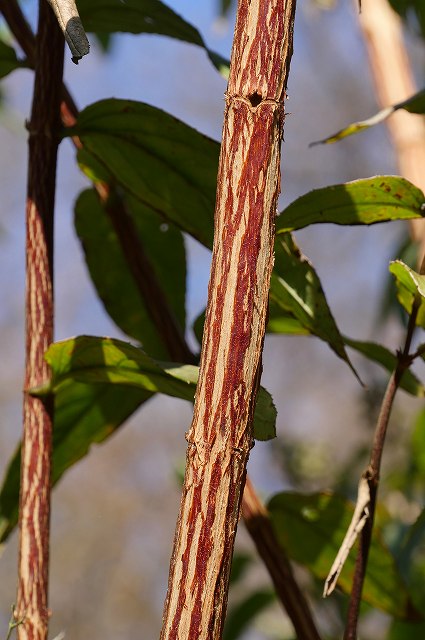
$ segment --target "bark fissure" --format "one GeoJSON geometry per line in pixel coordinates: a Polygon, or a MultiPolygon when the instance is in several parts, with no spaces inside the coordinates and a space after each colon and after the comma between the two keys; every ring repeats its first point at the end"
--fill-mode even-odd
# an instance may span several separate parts
{"type": "Polygon", "coordinates": [[[283,101],[292,46],[292,36],[295,2],[280,0],[258,1],[239,0],[226,103],[217,188],[214,244],[199,378],[192,424],[187,435],[188,445],[185,481],[170,570],[168,592],[164,612],[162,639],[208,639],[221,637],[227,600],[228,579],[249,453],[252,443],[252,411],[258,386],[267,311],[269,283],[273,264],[274,220],[280,186],[280,142],[282,137],[284,114],[283,101]]]}
{"type": "Polygon", "coordinates": [[[26,278],[26,361],[24,391],[24,429],[21,470],[19,571],[16,619],[24,621],[17,628],[19,640],[46,640],[48,626],[48,580],[51,462],[53,399],[49,397],[43,400],[30,396],[26,390],[46,383],[51,375],[43,355],[53,339],[53,218],[56,176],[56,165],[60,123],[60,105],[62,90],[63,38],[52,11],[44,0],[40,0],[39,22],[36,46],[36,63],[32,111],[29,126],[29,159],[26,222],[27,239],[26,244],[27,267],[26,278]]]}

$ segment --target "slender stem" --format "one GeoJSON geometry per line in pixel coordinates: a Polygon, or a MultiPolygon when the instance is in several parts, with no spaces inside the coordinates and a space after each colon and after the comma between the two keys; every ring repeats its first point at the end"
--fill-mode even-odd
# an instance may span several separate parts
{"type": "Polygon", "coordinates": [[[416,324],[416,320],[420,302],[416,299],[413,304],[407,328],[404,347],[398,358],[398,362],[388,382],[377,421],[371,452],[369,465],[364,475],[368,481],[370,493],[369,516],[361,533],[356,559],[355,570],[349,604],[344,640],[356,640],[359,612],[363,587],[372,537],[372,533],[378,492],[381,463],[389,421],[395,396],[400,384],[403,373],[411,364],[413,358],[409,354],[411,344],[416,324]]]}
{"type": "Polygon", "coordinates": [[[257,495],[251,482],[247,477],[244,492],[244,500],[242,504],[242,513],[246,527],[256,546],[257,550],[271,577],[278,596],[288,614],[294,627],[297,637],[303,640],[320,640],[320,636],[314,622],[309,605],[295,579],[290,562],[275,536],[268,513],[266,509],[257,495]]]}
{"type": "MultiPolygon", "coordinates": [[[[26,329],[26,352],[25,391],[48,381],[50,373],[43,355],[53,339],[53,222],[57,153],[59,138],[64,43],[62,35],[52,11],[45,0],[40,0],[38,33],[36,41],[36,63],[32,111],[29,126],[29,158],[26,224],[27,228],[26,329]]],[[[19,640],[46,640],[48,627],[48,584],[51,452],[53,412],[53,397],[41,400],[24,393],[24,432],[22,448],[20,504],[20,538],[18,592],[15,614],[17,620],[25,619],[17,628],[19,640]]]]}

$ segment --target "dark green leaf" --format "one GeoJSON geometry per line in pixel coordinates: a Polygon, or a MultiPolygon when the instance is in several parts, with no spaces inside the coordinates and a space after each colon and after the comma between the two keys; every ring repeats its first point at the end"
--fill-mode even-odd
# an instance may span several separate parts
{"type": "Polygon", "coordinates": [[[253,619],[262,611],[270,605],[275,599],[275,593],[270,590],[258,590],[249,595],[241,602],[230,610],[226,619],[223,637],[223,640],[235,640],[241,637],[242,633],[251,624],[253,619]]]}
{"type": "Polygon", "coordinates": [[[394,220],[419,218],[424,217],[425,213],[424,209],[425,197],[422,191],[403,178],[392,176],[377,176],[372,178],[364,179],[314,190],[302,196],[289,205],[278,217],[276,223],[276,229],[278,233],[302,228],[311,224],[324,223],[333,223],[341,225],[366,225],[394,220]]]}
{"type": "MultiPolygon", "coordinates": [[[[309,568],[316,578],[324,580],[327,576],[350,523],[353,513],[353,505],[342,498],[331,494],[318,494],[304,495],[293,493],[280,493],[273,497],[268,506],[274,529],[279,541],[285,549],[292,560],[309,568]]],[[[418,619],[418,614],[414,609],[406,587],[397,569],[394,558],[382,542],[379,529],[375,528],[373,540],[370,551],[368,566],[363,592],[363,598],[365,602],[398,618],[407,620],[418,619]]],[[[355,555],[352,551],[346,561],[338,582],[339,587],[346,593],[351,593],[354,571],[355,555]]]]}
{"type": "MultiPolygon", "coordinates": [[[[67,469],[87,454],[92,444],[102,442],[115,432],[132,413],[156,391],[193,401],[198,374],[198,367],[170,364],[161,366],[138,349],[122,341],[89,337],[81,337],[52,345],[45,356],[53,370],[52,390],[55,396],[55,413],[53,439],[52,482],[56,483],[67,469]]],[[[6,473],[0,493],[0,543],[6,539],[17,523],[19,495],[20,461],[20,450],[18,449],[11,461],[6,473]]],[[[264,388],[260,387],[254,417],[254,436],[259,439],[266,439],[266,433],[275,435],[276,411],[270,396],[264,388]]],[[[48,389],[39,389],[40,394],[45,393],[48,389]]]]}
{"type": "MultiPolygon", "coordinates": [[[[380,365],[390,373],[393,372],[397,364],[397,356],[385,347],[381,345],[371,342],[356,341],[346,337],[343,338],[346,345],[356,350],[370,360],[380,365]]],[[[418,397],[425,397],[425,388],[414,374],[409,369],[404,372],[400,384],[402,389],[411,394],[418,397]]]]}
{"type": "MultiPolygon", "coordinates": [[[[81,336],[76,338],[53,344],[46,353],[46,359],[52,370],[52,379],[51,390],[55,392],[60,389],[62,382],[71,380],[75,382],[87,384],[106,383],[131,386],[151,392],[157,392],[186,400],[193,401],[198,377],[198,367],[191,365],[181,365],[174,363],[163,363],[153,360],[140,349],[120,340],[87,336],[81,336]]],[[[266,440],[275,436],[276,411],[270,394],[261,387],[258,395],[254,419],[254,434],[256,439],[266,440]]],[[[50,390],[42,388],[32,392],[41,395],[50,390]]]]}
{"type": "MultiPolygon", "coordinates": [[[[157,324],[149,313],[148,304],[137,286],[110,219],[94,190],[85,190],[78,198],[75,209],[75,221],[77,233],[81,240],[90,274],[99,295],[111,317],[123,331],[143,344],[145,350],[154,357],[167,360],[169,354],[157,329],[157,324]]],[[[181,232],[173,226],[164,224],[156,213],[145,207],[138,201],[128,196],[123,204],[122,216],[129,215],[132,228],[128,230],[132,237],[132,246],[136,242],[137,256],[143,255],[144,273],[139,275],[145,281],[154,280],[159,284],[171,312],[179,324],[183,334],[185,325],[185,300],[186,270],[184,242],[181,232]]],[[[155,290],[151,286],[151,295],[155,295],[155,290]]]]}
{"type": "Polygon", "coordinates": [[[82,140],[84,151],[79,153],[79,161],[89,177],[103,179],[110,177],[111,181],[141,202],[144,206],[192,235],[205,245],[212,246],[216,180],[219,151],[219,144],[162,111],[146,104],[124,100],[111,99],[95,103],[81,111],[76,128],[66,130],[67,135],[77,134],[82,140]]]}
{"type": "Polygon", "coordinates": [[[0,40],[0,78],[4,77],[14,70],[18,68],[28,68],[29,66],[26,62],[18,59],[16,53],[13,48],[8,45],[4,42],[0,40]]]}
{"type": "Polygon", "coordinates": [[[158,0],[127,0],[123,2],[116,0],[79,0],[78,8],[85,30],[97,33],[110,34],[117,32],[125,32],[137,34],[144,33],[157,34],[166,36],[199,46],[205,49],[213,63],[227,78],[229,63],[206,47],[203,39],[198,30],[182,18],[170,8],[158,0]]]}
{"type": "MultiPolygon", "coordinates": [[[[142,389],[126,386],[106,384],[85,384],[67,381],[60,385],[55,394],[55,412],[53,438],[52,479],[54,485],[66,470],[87,454],[92,444],[101,442],[113,434],[132,413],[145,401],[150,398],[152,394],[142,389]]],[[[18,449],[11,461],[6,473],[0,493],[0,541],[4,541],[17,523],[18,513],[20,474],[20,449],[18,449]]]]}
{"type": "Polygon", "coordinates": [[[230,585],[233,585],[240,581],[245,575],[248,569],[253,563],[253,556],[248,554],[235,551],[232,560],[232,564],[230,578],[230,585]]]}
{"type": "Polygon", "coordinates": [[[269,307],[269,315],[267,327],[267,332],[272,333],[294,335],[309,335],[310,331],[305,327],[302,324],[291,312],[283,310],[281,307],[272,300],[270,300],[269,307]]]}
{"type": "Polygon", "coordinates": [[[352,123],[336,133],[322,140],[313,143],[309,146],[320,144],[331,144],[351,135],[358,133],[385,120],[396,111],[400,109],[404,109],[412,113],[421,114],[425,112],[425,89],[412,96],[408,99],[395,105],[387,107],[368,119],[352,123]]]}
{"type": "MultiPolygon", "coordinates": [[[[406,577],[408,578],[414,561],[414,552],[419,549],[420,546],[423,550],[425,539],[425,509],[423,509],[416,520],[408,529],[405,536],[397,557],[398,564],[406,577]]],[[[422,449],[422,456],[424,455],[424,451],[422,449]]]]}
{"type": "Polygon", "coordinates": [[[279,308],[286,314],[290,313],[304,329],[326,341],[336,354],[344,360],[353,369],[346,353],[344,343],[328,305],[319,279],[313,267],[306,257],[301,253],[290,234],[286,233],[278,236],[275,245],[275,263],[271,280],[270,299],[274,306],[274,309],[279,308]]]}
{"type": "Polygon", "coordinates": [[[425,637],[425,622],[412,623],[408,623],[399,621],[394,621],[391,625],[388,636],[387,635],[387,640],[419,640],[425,637]]]}
{"type": "Polygon", "coordinates": [[[397,296],[400,303],[409,315],[412,311],[413,303],[416,299],[419,305],[419,309],[417,315],[416,324],[425,328],[425,276],[418,273],[399,260],[390,263],[389,269],[396,279],[397,291],[397,296]]]}

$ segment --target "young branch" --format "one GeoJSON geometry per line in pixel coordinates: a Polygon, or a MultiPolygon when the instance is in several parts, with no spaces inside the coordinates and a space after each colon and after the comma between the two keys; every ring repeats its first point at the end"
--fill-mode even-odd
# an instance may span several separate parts
{"type": "Polygon", "coordinates": [[[168,591],[164,609],[161,640],[221,638],[227,601],[228,580],[249,452],[252,445],[252,415],[260,376],[261,356],[266,321],[269,284],[273,263],[274,219],[280,185],[280,143],[283,131],[283,101],[292,50],[292,37],[295,3],[290,0],[239,0],[228,87],[217,186],[214,245],[199,379],[192,424],[187,436],[188,444],[185,479],[170,568],[168,591]]]}
{"type": "Polygon", "coordinates": [[[242,513],[246,527],[254,542],[258,552],[266,567],[272,579],[278,597],[282,603],[294,627],[297,637],[303,640],[320,640],[320,636],[314,622],[309,605],[295,579],[290,562],[276,538],[266,509],[258,497],[248,477],[246,481],[242,506],[242,513]]]}
{"type": "Polygon", "coordinates": [[[30,396],[26,390],[47,382],[50,374],[44,358],[45,351],[53,340],[53,223],[57,153],[59,139],[63,60],[63,38],[52,11],[45,0],[40,0],[38,33],[36,41],[36,60],[34,90],[31,118],[29,124],[29,161],[26,217],[27,237],[26,251],[27,261],[26,296],[26,361],[24,393],[24,432],[22,448],[20,506],[20,537],[18,591],[15,619],[24,621],[17,628],[18,640],[46,640],[48,625],[48,573],[49,551],[50,485],[53,402],[52,397],[42,400],[30,396]]]}
{"type": "Polygon", "coordinates": [[[370,497],[368,507],[368,516],[361,532],[356,560],[352,589],[350,597],[344,640],[356,640],[359,612],[363,587],[372,537],[372,533],[376,506],[382,456],[390,417],[394,399],[404,372],[411,365],[412,357],[409,353],[419,307],[419,302],[415,300],[409,319],[403,351],[399,353],[397,365],[390,378],[383,398],[376,426],[371,452],[369,465],[363,475],[368,484],[370,497]]]}

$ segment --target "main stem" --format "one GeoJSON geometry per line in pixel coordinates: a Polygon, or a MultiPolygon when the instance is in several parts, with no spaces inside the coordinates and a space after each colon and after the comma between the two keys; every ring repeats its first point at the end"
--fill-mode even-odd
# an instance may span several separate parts
{"type": "Polygon", "coordinates": [[[283,130],[283,102],[291,55],[295,0],[240,0],[238,6],[225,113],[217,189],[214,244],[199,379],[192,424],[187,436],[188,446],[185,479],[171,562],[168,591],[164,611],[161,640],[208,640],[221,638],[227,601],[228,580],[249,452],[252,445],[252,417],[260,375],[262,349],[266,322],[269,284],[273,264],[274,220],[280,186],[280,146],[283,130]]]}
{"type": "Polygon", "coordinates": [[[29,160],[26,217],[26,258],[27,262],[26,283],[26,358],[24,396],[24,432],[22,450],[20,508],[20,537],[18,591],[15,618],[23,622],[17,626],[19,640],[46,640],[48,628],[48,579],[51,459],[53,399],[40,400],[29,395],[27,390],[49,381],[49,371],[43,356],[53,339],[53,221],[57,152],[59,137],[63,63],[63,37],[53,13],[46,0],[39,0],[39,22],[36,46],[36,67],[32,111],[29,126],[29,160]]]}

